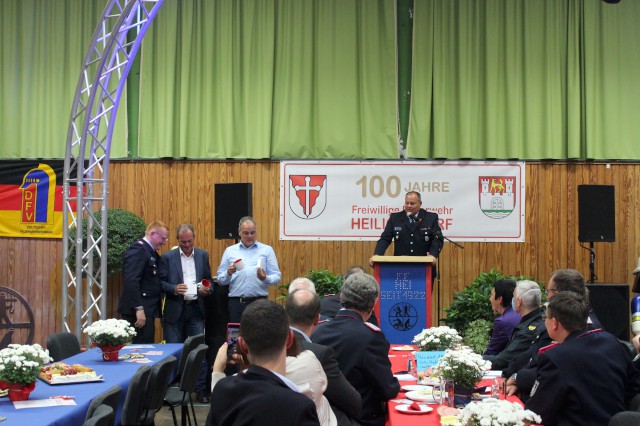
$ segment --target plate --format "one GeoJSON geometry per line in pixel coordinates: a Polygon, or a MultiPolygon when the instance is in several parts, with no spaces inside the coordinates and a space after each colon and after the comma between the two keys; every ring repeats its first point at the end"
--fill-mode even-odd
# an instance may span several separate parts
{"type": "Polygon", "coordinates": [[[411,346],[406,345],[404,346],[399,346],[391,347],[392,350],[397,351],[412,351],[416,350],[415,348],[411,346]]]}
{"type": "MultiPolygon", "coordinates": [[[[52,382],[44,377],[40,376],[38,378],[46,383],[50,385],[61,385],[74,384],[85,383],[100,382],[104,381],[102,375],[91,378],[84,377],[77,380],[69,379],[63,382],[52,382]]],[[[65,376],[68,377],[70,376],[65,376]]]]}
{"type": "Polygon", "coordinates": [[[407,414],[425,414],[430,412],[433,411],[433,408],[425,405],[420,405],[420,411],[415,410],[408,408],[411,406],[404,404],[400,405],[396,405],[395,409],[400,412],[407,414]]]}
{"type": "Polygon", "coordinates": [[[411,385],[403,385],[402,384],[401,389],[405,391],[428,391],[430,392],[432,388],[430,386],[420,385],[415,385],[409,384],[411,385]]]}
{"type": "Polygon", "coordinates": [[[438,386],[440,385],[440,381],[438,378],[426,377],[421,380],[417,381],[419,385],[438,386]]]}
{"type": "Polygon", "coordinates": [[[405,394],[406,397],[412,400],[434,404],[438,403],[434,398],[432,391],[432,387],[427,391],[410,391],[405,394]]]}

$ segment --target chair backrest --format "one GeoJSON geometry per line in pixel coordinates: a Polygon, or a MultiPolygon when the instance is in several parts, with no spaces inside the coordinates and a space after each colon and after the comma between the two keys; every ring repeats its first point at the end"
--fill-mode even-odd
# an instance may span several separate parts
{"type": "Polygon", "coordinates": [[[168,387],[172,372],[176,366],[177,362],[177,358],[172,355],[162,360],[152,366],[147,386],[148,391],[143,405],[142,418],[142,424],[152,424],[156,412],[162,407],[165,395],[168,387]]]}
{"type": "Polygon", "coordinates": [[[94,411],[93,415],[89,418],[84,421],[83,426],[113,426],[115,414],[114,410],[109,406],[104,404],[97,407],[94,411]]]}
{"type": "Polygon", "coordinates": [[[624,411],[616,414],[611,418],[609,422],[609,426],[637,426],[640,422],[640,413],[636,412],[628,411],[624,411]]]}
{"type": "Polygon", "coordinates": [[[50,356],[57,362],[77,354],[81,352],[80,344],[77,338],[74,334],[67,332],[53,333],[47,337],[46,346],[49,351],[50,356]]]}
{"type": "Polygon", "coordinates": [[[152,368],[143,364],[133,376],[129,384],[123,408],[121,419],[121,425],[126,426],[139,424],[142,409],[146,396],[148,379],[152,368]]]}
{"type": "Polygon", "coordinates": [[[91,402],[86,415],[85,421],[92,417],[97,408],[102,405],[106,405],[112,408],[114,415],[117,410],[119,399],[122,387],[115,385],[110,388],[104,392],[95,397],[91,402]]]}
{"type": "Polygon", "coordinates": [[[198,376],[200,372],[202,363],[205,359],[208,346],[204,344],[200,344],[195,349],[191,351],[186,359],[179,386],[180,390],[187,393],[194,392],[197,382],[198,376]]]}
{"type": "Polygon", "coordinates": [[[184,370],[185,362],[190,352],[194,349],[201,344],[204,344],[205,340],[205,334],[199,334],[197,335],[191,336],[186,339],[183,345],[183,347],[179,362],[177,371],[180,376],[184,370]]]}

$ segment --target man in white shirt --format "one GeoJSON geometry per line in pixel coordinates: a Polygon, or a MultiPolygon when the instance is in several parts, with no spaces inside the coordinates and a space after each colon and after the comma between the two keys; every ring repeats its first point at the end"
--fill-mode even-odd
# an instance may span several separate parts
{"type": "Polygon", "coordinates": [[[281,275],[273,248],[257,241],[256,221],[250,215],[240,219],[238,232],[241,239],[240,243],[228,247],[223,254],[220,265],[217,271],[217,277],[219,285],[229,285],[229,308],[230,322],[239,323],[242,313],[250,303],[256,300],[268,298],[268,286],[279,284],[281,275]]]}

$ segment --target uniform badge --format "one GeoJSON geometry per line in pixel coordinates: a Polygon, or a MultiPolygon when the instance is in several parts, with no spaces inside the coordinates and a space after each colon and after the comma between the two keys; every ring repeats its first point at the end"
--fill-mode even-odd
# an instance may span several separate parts
{"type": "Polygon", "coordinates": [[[534,383],[534,384],[530,393],[530,397],[533,397],[537,389],[539,384],[538,380],[537,379],[534,383]]]}
{"type": "Polygon", "coordinates": [[[369,328],[374,331],[377,332],[381,332],[381,329],[375,325],[371,323],[367,322],[363,323],[369,328]]]}
{"type": "Polygon", "coordinates": [[[529,325],[528,329],[531,331],[532,331],[536,330],[537,326],[533,325],[529,325]]]}

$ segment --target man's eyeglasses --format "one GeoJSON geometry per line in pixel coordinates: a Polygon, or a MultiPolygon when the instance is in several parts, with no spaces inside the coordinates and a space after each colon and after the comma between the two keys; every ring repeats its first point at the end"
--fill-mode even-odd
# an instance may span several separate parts
{"type": "Polygon", "coordinates": [[[168,241],[168,237],[164,237],[160,234],[157,232],[153,232],[161,238],[163,242],[167,242],[168,241]]]}
{"type": "Polygon", "coordinates": [[[549,288],[545,290],[545,292],[547,295],[551,294],[555,294],[559,293],[559,290],[554,288],[549,288]]]}
{"type": "Polygon", "coordinates": [[[546,312],[541,315],[541,319],[544,321],[546,321],[547,318],[553,318],[549,316],[548,316],[546,312]]]}

